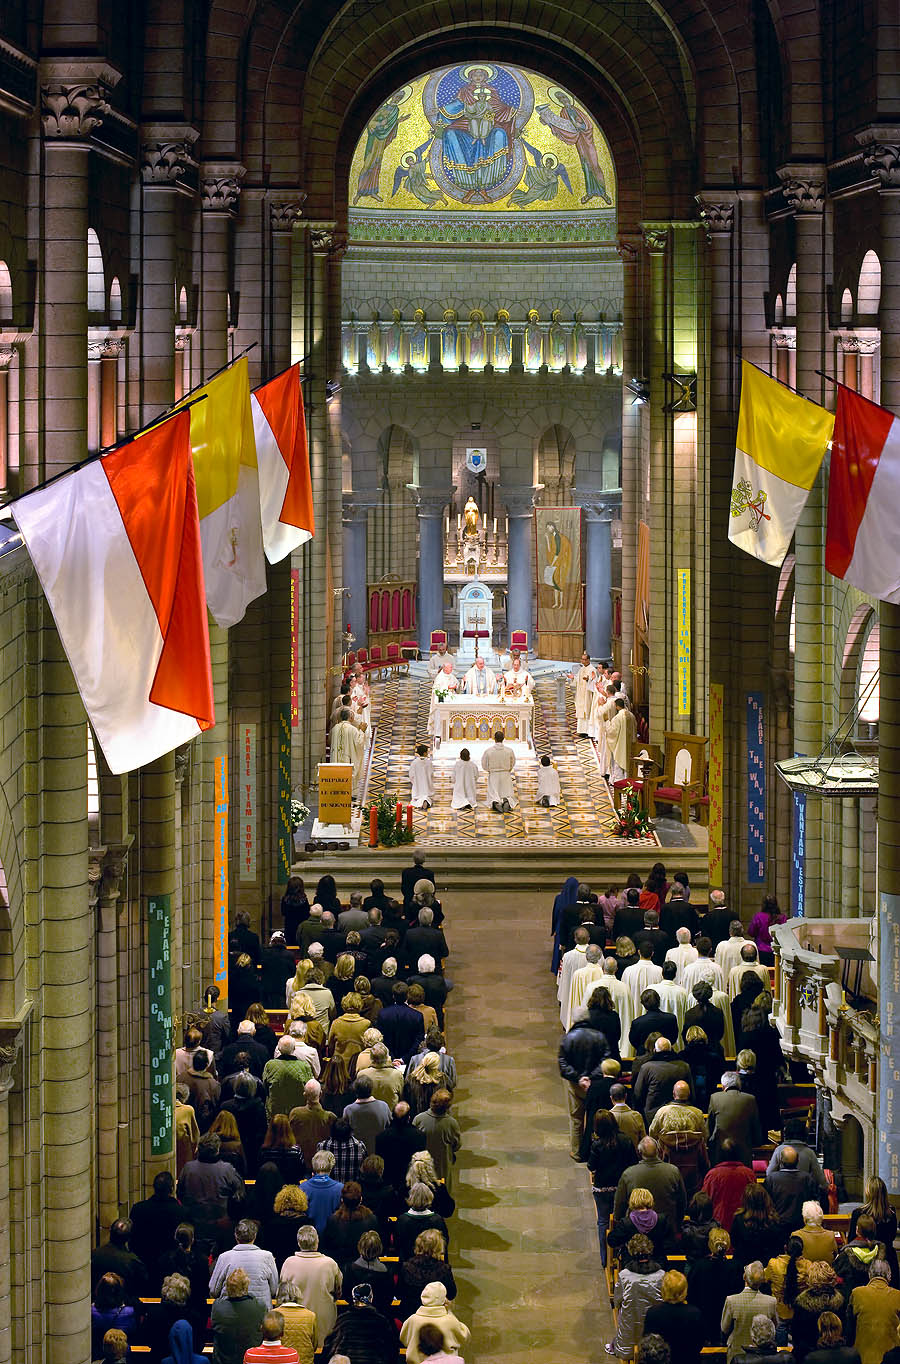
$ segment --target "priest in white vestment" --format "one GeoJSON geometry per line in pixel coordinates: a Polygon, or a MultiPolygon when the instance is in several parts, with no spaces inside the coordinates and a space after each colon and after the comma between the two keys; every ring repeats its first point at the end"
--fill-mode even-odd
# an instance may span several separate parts
{"type": "Polygon", "coordinates": [[[585,736],[589,734],[590,717],[594,698],[594,688],[597,678],[597,670],[591,662],[588,652],[583,651],[580,665],[572,674],[575,685],[575,702],[576,734],[585,736]]]}
{"type": "Polygon", "coordinates": [[[455,696],[459,690],[459,681],[454,674],[452,658],[445,656],[440,670],[436,675],[432,689],[429,712],[429,728],[433,730],[436,737],[440,737],[436,714],[436,703],[440,692],[442,700],[446,696],[455,696]]]}
{"type": "Polygon", "coordinates": [[[596,987],[606,984],[602,956],[602,950],[597,944],[592,944],[587,948],[585,963],[581,968],[574,971],[570,981],[566,1011],[562,1021],[567,1031],[578,1016],[586,1010],[587,1002],[596,987]]]}
{"type": "Polygon", "coordinates": [[[714,990],[724,991],[725,982],[721,970],[709,956],[703,956],[698,953],[698,959],[683,968],[681,984],[690,993],[699,980],[707,980],[712,985],[714,990]]]}
{"type": "Polygon", "coordinates": [[[621,979],[617,978],[617,963],[615,958],[609,957],[604,962],[604,972],[601,984],[608,990],[614,1007],[619,1016],[621,1027],[620,1056],[625,1060],[633,1058],[635,1050],[628,1040],[631,1025],[636,1015],[634,1003],[630,990],[621,979]]]}
{"type": "Polygon", "coordinates": [[[570,986],[573,975],[585,966],[587,949],[590,943],[590,935],[587,928],[580,926],[574,932],[575,946],[563,954],[559,966],[557,996],[560,1007],[560,1017],[562,1025],[567,1029],[570,1025],[567,1021],[570,986]]]}
{"type": "Polygon", "coordinates": [[[356,680],[351,692],[351,699],[353,715],[352,717],[360,728],[369,729],[371,722],[371,705],[370,690],[364,677],[356,680]]]}
{"type": "Polygon", "coordinates": [[[446,644],[440,644],[429,656],[427,668],[429,677],[433,679],[440,671],[444,663],[450,658],[446,644]]]}
{"type": "Polygon", "coordinates": [[[652,945],[642,941],[640,948],[641,955],[638,961],[624,970],[621,977],[622,981],[630,991],[636,1016],[640,1013],[640,999],[644,990],[650,987],[655,987],[662,978],[662,969],[652,962],[652,945]],[[642,955],[646,952],[647,956],[642,955]]]}
{"type": "Polygon", "coordinates": [[[363,771],[366,743],[363,733],[352,721],[349,710],[345,709],[340,712],[340,720],[331,728],[330,737],[329,762],[334,763],[351,764],[353,768],[353,787],[355,791],[361,779],[363,771]]]}
{"type": "Polygon", "coordinates": [[[699,956],[697,949],[691,945],[691,934],[689,928],[683,927],[676,930],[677,946],[666,951],[665,960],[674,962],[676,966],[676,983],[683,986],[683,974],[686,967],[697,960],[699,956]]]}
{"type": "Polygon", "coordinates": [[[516,761],[514,752],[504,744],[504,736],[502,731],[496,731],[493,743],[484,751],[481,766],[488,775],[487,801],[496,812],[504,812],[517,807],[518,803],[512,774],[516,761]]]}
{"type": "Polygon", "coordinates": [[[476,764],[471,759],[469,749],[463,748],[460,752],[460,756],[453,768],[453,789],[451,803],[451,809],[458,809],[475,808],[477,803],[477,781],[478,769],[476,764]]]}
{"type": "Polygon", "coordinates": [[[543,755],[538,770],[537,795],[537,803],[546,807],[557,807],[560,802],[560,781],[558,772],[551,762],[549,756],[543,755]]]}
{"type": "Polygon", "coordinates": [[[417,756],[412,760],[409,766],[409,776],[412,788],[411,803],[417,808],[428,810],[434,802],[434,773],[433,762],[429,754],[428,745],[420,744],[416,751],[417,756]]]}
{"type": "Polygon", "coordinates": [[[602,687],[598,684],[594,697],[590,721],[591,736],[598,740],[600,769],[603,774],[608,774],[610,761],[607,731],[607,723],[611,720],[615,710],[615,693],[602,687]]]}
{"type": "Polygon", "coordinates": [[[497,681],[495,673],[486,666],[484,658],[479,656],[472,667],[466,673],[464,679],[464,690],[467,695],[478,696],[485,696],[494,695],[497,691],[497,681]]]}
{"type": "Polygon", "coordinates": [[[506,694],[510,699],[517,699],[524,700],[530,698],[534,689],[534,680],[527,668],[523,667],[519,656],[514,654],[511,668],[504,673],[504,678],[506,694]]]}
{"type": "MultiPolygon", "coordinates": [[[[745,973],[752,972],[757,975],[760,981],[760,990],[771,990],[771,978],[767,967],[759,963],[755,955],[751,956],[749,951],[730,972],[727,984],[729,997],[733,1000],[741,990],[741,982],[745,973]]],[[[748,947],[753,949],[754,955],[756,951],[755,944],[750,943],[748,947]]]]}
{"type": "Polygon", "coordinates": [[[724,1020],[724,1032],[722,1043],[724,1055],[729,1057],[736,1055],[736,1041],[729,997],[724,991],[715,988],[709,1003],[722,1011],[724,1020]]]}
{"type": "Polygon", "coordinates": [[[732,969],[740,962],[743,948],[747,945],[756,947],[754,941],[745,937],[743,927],[740,920],[735,918],[729,927],[729,934],[728,938],[719,943],[715,950],[714,959],[722,971],[724,980],[727,983],[732,969]]]}
{"type": "Polygon", "coordinates": [[[611,782],[624,779],[627,774],[632,748],[636,739],[636,722],[633,713],[627,709],[625,700],[618,695],[615,700],[615,711],[606,728],[610,759],[609,770],[611,782]]]}
{"type": "Polygon", "coordinates": [[[655,987],[660,999],[660,1008],[675,1015],[678,1025],[678,1035],[675,1045],[680,1048],[683,1044],[683,1032],[685,1013],[695,1002],[683,987],[677,984],[675,977],[677,968],[674,963],[666,962],[662,968],[663,978],[655,987]]]}

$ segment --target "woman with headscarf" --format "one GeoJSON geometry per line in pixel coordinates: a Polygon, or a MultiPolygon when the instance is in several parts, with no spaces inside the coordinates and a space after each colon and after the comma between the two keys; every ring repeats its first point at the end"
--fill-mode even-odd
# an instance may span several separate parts
{"type": "Polygon", "coordinates": [[[162,1359],[162,1364],[206,1364],[206,1356],[195,1353],[192,1328],[188,1321],[182,1319],[174,1322],[169,1333],[169,1344],[170,1354],[162,1359]]]}
{"type": "Polygon", "coordinates": [[[429,1109],[431,1097],[435,1090],[443,1085],[443,1074],[440,1062],[440,1057],[435,1051],[427,1051],[419,1063],[410,1072],[406,1081],[406,1095],[413,1117],[429,1109]]]}
{"type": "Polygon", "coordinates": [[[564,929],[565,910],[569,909],[577,903],[579,882],[576,877],[570,876],[564,883],[560,892],[556,897],[553,905],[551,925],[551,935],[554,940],[551,962],[551,971],[555,977],[558,973],[562,950],[562,944],[564,929]]]}

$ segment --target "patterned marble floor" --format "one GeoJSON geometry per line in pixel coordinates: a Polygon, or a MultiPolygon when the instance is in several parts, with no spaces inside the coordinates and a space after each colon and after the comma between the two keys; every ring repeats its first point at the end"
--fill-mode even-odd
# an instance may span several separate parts
{"type": "MultiPolygon", "coordinates": [[[[486,806],[486,774],[480,773],[478,787],[479,806],[474,812],[451,810],[452,764],[435,764],[435,803],[429,811],[414,811],[416,838],[427,839],[430,846],[455,846],[477,838],[480,846],[505,847],[514,839],[520,847],[558,847],[561,841],[596,847],[633,842],[613,837],[608,827],[614,813],[608,789],[601,775],[593,742],[575,736],[574,693],[572,686],[550,678],[537,681],[535,691],[534,736],[537,755],[550,754],[560,775],[561,804],[553,810],[536,805],[537,764],[518,764],[515,773],[520,806],[503,816],[486,806]]],[[[369,768],[365,801],[384,794],[405,804],[411,799],[408,768],[417,744],[428,739],[429,682],[396,675],[371,689],[376,730],[369,768]]]]}

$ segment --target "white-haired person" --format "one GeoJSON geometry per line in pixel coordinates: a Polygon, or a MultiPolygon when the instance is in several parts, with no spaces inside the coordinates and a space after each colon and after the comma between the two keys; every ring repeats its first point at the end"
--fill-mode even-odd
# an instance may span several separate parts
{"type": "Polygon", "coordinates": [[[336,1262],[319,1251],[319,1236],[314,1226],[303,1226],[297,1232],[297,1253],[286,1259],[281,1269],[281,1281],[293,1283],[299,1289],[303,1304],[316,1315],[316,1337],[322,1342],[333,1327],[337,1316],[336,1299],[341,1291],[342,1277],[336,1262]]]}
{"type": "Polygon", "coordinates": [[[803,1226],[793,1233],[800,1239],[803,1245],[803,1257],[811,1262],[820,1261],[832,1264],[838,1251],[838,1247],[834,1233],[823,1225],[824,1213],[821,1204],[815,1200],[809,1200],[802,1203],[801,1213],[803,1220],[803,1226]]]}
{"type": "Polygon", "coordinates": [[[699,955],[697,949],[692,945],[690,928],[681,927],[676,930],[675,936],[677,943],[676,947],[667,950],[665,960],[674,962],[676,966],[676,981],[679,985],[683,985],[682,979],[685,967],[696,961],[699,955]]]}

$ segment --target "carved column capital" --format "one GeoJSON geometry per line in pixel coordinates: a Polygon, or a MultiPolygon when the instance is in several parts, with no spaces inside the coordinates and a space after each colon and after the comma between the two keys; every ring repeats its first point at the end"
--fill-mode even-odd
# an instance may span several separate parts
{"type": "Polygon", "coordinates": [[[900,189],[900,127],[892,126],[883,126],[866,129],[854,136],[862,148],[864,161],[868,173],[878,181],[881,190],[900,189]]]}
{"type": "Polygon", "coordinates": [[[734,227],[735,206],[733,198],[729,199],[720,191],[709,191],[696,194],[695,199],[701,220],[706,228],[708,235],[731,234],[734,227]]]}
{"type": "Polygon", "coordinates": [[[201,205],[204,212],[227,214],[231,215],[236,212],[241,189],[241,183],[247,171],[242,165],[235,163],[203,162],[201,170],[201,205]]]}
{"type": "Polygon", "coordinates": [[[825,172],[823,166],[793,163],[780,168],[777,173],[781,181],[785,198],[795,214],[799,216],[821,214],[824,209],[826,186],[825,172]]]}
{"type": "Polygon", "coordinates": [[[301,218],[303,205],[307,197],[305,193],[298,191],[292,191],[284,197],[269,197],[270,226],[274,232],[290,232],[297,221],[301,218]]]}
{"type": "Polygon", "coordinates": [[[47,59],[40,62],[41,111],[43,134],[49,140],[86,140],[111,111],[107,96],[121,78],[121,73],[109,64],[99,63],[94,59],[76,59],[62,60],[47,59]]]}
{"type": "Polygon", "coordinates": [[[89,341],[88,348],[88,359],[93,360],[116,359],[123,353],[125,346],[125,339],[121,337],[106,336],[96,340],[89,341]]]}
{"type": "Polygon", "coordinates": [[[615,248],[618,255],[624,265],[632,265],[637,261],[638,255],[638,246],[635,242],[624,237],[619,237],[616,241],[615,248]]]}
{"type": "Polygon", "coordinates": [[[668,224],[642,224],[642,238],[645,249],[652,255],[665,253],[668,243],[668,224]]]}
{"type": "Polygon", "coordinates": [[[0,346],[0,371],[7,371],[16,355],[14,346],[0,346]]]}
{"type": "Polygon", "coordinates": [[[179,184],[188,169],[196,165],[193,156],[193,146],[199,135],[198,130],[188,126],[160,124],[146,124],[141,130],[142,139],[140,159],[142,183],[147,186],[155,185],[172,187],[179,184]]]}
{"type": "Polygon", "coordinates": [[[33,1008],[33,1000],[27,999],[13,1018],[5,1019],[0,1018],[0,1098],[6,1098],[13,1086],[13,1071],[23,1040],[24,1028],[33,1008]]]}
{"type": "Polygon", "coordinates": [[[187,742],[174,751],[174,763],[175,783],[176,787],[181,787],[190,770],[192,753],[192,742],[187,742]]]}
{"type": "Polygon", "coordinates": [[[528,517],[532,517],[537,494],[543,490],[543,485],[517,487],[504,487],[500,489],[501,500],[506,509],[508,515],[511,519],[528,517]]]}
{"type": "Polygon", "coordinates": [[[361,521],[365,521],[369,510],[376,508],[381,504],[382,496],[381,490],[377,489],[348,492],[343,495],[342,506],[342,520],[344,524],[350,524],[361,521]]]}
{"type": "Polygon", "coordinates": [[[796,350],[796,333],[793,331],[789,332],[780,330],[771,332],[773,342],[778,349],[796,350]]]}
{"type": "Polygon", "coordinates": [[[128,854],[133,842],[134,835],[130,835],[121,843],[108,845],[99,864],[100,874],[98,889],[98,903],[109,906],[118,900],[121,890],[121,885],[127,863],[128,854]]]}
{"type": "Polygon", "coordinates": [[[420,518],[439,518],[456,489],[452,486],[440,489],[430,488],[424,488],[410,483],[407,487],[416,502],[417,513],[420,518]]]}

